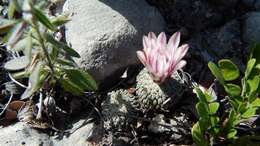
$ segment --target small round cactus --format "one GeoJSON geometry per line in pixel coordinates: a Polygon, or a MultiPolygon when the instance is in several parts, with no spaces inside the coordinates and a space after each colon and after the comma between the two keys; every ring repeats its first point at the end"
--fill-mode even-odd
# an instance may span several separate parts
{"type": "Polygon", "coordinates": [[[170,101],[171,100],[178,100],[178,98],[180,98],[184,91],[184,84],[182,80],[180,78],[177,72],[176,72],[170,77],[166,79],[163,83],[159,84],[155,83],[150,76],[147,70],[145,68],[137,75],[136,94],[135,99],[139,101],[140,106],[142,110],[159,109],[165,109],[166,103],[170,101]]]}
{"type": "Polygon", "coordinates": [[[130,100],[132,99],[132,95],[127,92],[127,90],[119,89],[120,90],[113,91],[108,93],[108,95],[104,102],[102,104],[102,113],[104,117],[105,121],[105,125],[106,129],[113,129],[113,127],[116,127],[116,130],[119,130],[124,129],[129,126],[130,123],[134,122],[134,120],[133,116],[137,115],[136,114],[136,109],[132,106],[132,102],[130,100]]]}

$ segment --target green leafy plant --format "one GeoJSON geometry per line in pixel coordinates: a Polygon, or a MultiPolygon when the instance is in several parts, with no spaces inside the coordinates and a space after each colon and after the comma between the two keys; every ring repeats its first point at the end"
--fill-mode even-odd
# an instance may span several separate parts
{"type": "Polygon", "coordinates": [[[237,139],[237,131],[236,126],[242,122],[247,120],[257,115],[256,111],[260,108],[260,100],[258,96],[260,89],[260,62],[259,53],[260,47],[256,46],[252,49],[250,57],[247,63],[246,69],[242,78],[241,76],[241,84],[235,84],[240,76],[240,72],[237,66],[231,61],[227,59],[223,59],[218,62],[218,65],[212,62],[208,62],[208,67],[217,80],[223,87],[227,95],[228,102],[231,106],[220,115],[216,114],[220,106],[220,104],[208,90],[202,91],[197,85],[195,88],[196,93],[199,100],[200,101],[196,104],[196,108],[199,116],[199,121],[194,125],[192,129],[192,133],[193,139],[197,145],[204,146],[212,145],[217,142],[221,141],[227,141],[232,142],[237,139]]]}
{"type": "Polygon", "coordinates": [[[19,80],[25,78],[29,78],[27,87],[20,99],[26,99],[31,97],[41,89],[51,91],[55,85],[59,84],[65,90],[75,95],[82,95],[86,91],[97,91],[97,85],[93,78],[89,74],[78,67],[72,59],[74,57],[81,57],[78,53],[65,43],[56,38],[54,34],[58,33],[58,28],[70,20],[67,15],[63,15],[50,18],[42,11],[42,7],[45,5],[45,1],[19,0],[12,0],[9,5],[8,12],[8,19],[0,19],[0,33],[5,35],[3,42],[12,56],[10,60],[4,65],[5,69],[9,71],[12,78],[19,80]]]}

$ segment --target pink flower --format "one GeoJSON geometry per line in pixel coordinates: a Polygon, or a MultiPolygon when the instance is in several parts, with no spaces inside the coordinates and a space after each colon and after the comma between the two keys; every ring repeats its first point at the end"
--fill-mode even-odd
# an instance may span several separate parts
{"type": "Polygon", "coordinates": [[[155,35],[153,32],[149,32],[148,36],[143,36],[143,51],[137,51],[137,55],[139,59],[142,63],[148,70],[154,82],[161,84],[166,78],[171,76],[174,72],[180,69],[186,65],[186,61],[181,59],[184,57],[188,50],[189,46],[187,44],[181,45],[183,46],[178,47],[180,42],[180,32],[176,32],[176,33],[172,35],[167,44],[166,36],[164,32],[160,33],[157,39],[155,35]]]}

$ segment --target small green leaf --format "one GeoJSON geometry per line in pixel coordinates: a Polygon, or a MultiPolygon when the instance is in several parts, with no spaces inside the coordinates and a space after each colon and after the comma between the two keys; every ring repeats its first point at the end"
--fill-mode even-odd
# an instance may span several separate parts
{"type": "Polygon", "coordinates": [[[32,58],[32,51],[34,43],[33,40],[32,35],[33,34],[29,33],[26,38],[26,45],[24,51],[23,50],[24,54],[29,58],[30,62],[32,58]]]}
{"type": "Polygon", "coordinates": [[[230,95],[233,97],[238,96],[240,95],[241,91],[241,90],[240,86],[230,83],[228,85],[227,83],[224,87],[225,91],[230,95]]]}
{"type": "Polygon", "coordinates": [[[211,126],[214,127],[218,125],[219,123],[219,118],[216,116],[211,116],[210,118],[211,126]]]}
{"type": "Polygon", "coordinates": [[[237,130],[235,129],[231,129],[227,135],[227,138],[230,139],[234,139],[237,133],[237,130]]]}
{"type": "Polygon", "coordinates": [[[196,145],[201,146],[209,146],[208,142],[205,140],[203,133],[200,128],[200,126],[198,122],[197,123],[193,125],[192,130],[192,137],[193,139],[196,144],[196,145]]]}
{"type": "Polygon", "coordinates": [[[23,94],[22,93],[21,99],[26,99],[30,97],[37,91],[40,89],[47,74],[46,74],[42,68],[43,67],[43,63],[42,62],[38,62],[35,67],[34,67],[32,72],[29,78],[29,82],[28,87],[23,94]]]}
{"type": "Polygon", "coordinates": [[[242,118],[245,118],[246,119],[251,117],[255,115],[257,108],[249,107],[251,108],[249,108],[242,114],[242,118]]]}
{"type": "Polygon", "coordinates": [[[33,15],[36,16],[37,19],[45,26],[51,30],[54,31],[56,30],[56,28],[51,22],[48,18],[40,9],[33,7],[32,10],[33,15]]]}
{"type": "Polygon", "coordinates": [[[72,61],[65,59],[59,58],[55,61],[57,61],[57,63],[61,64],[61,65],[74,67],[74,63],[72,61]]]}
{"type": "Polygon", "coordinates": [[[216,114],[217,111],[219,107],[219,103],[215,102],[209,104],[210,114],[212,115],[216,114]]]}
{"type": "Polygon", "coordinates": [[[4,67],[6,70],[13,71],[20,70],[26,68],[29,64],[30,63],[28,57],[26,56],[21,56],[23,57],[15,58],[5,63],[4,67]]]}
{"type": "Polygon", "coordinates": [[[27,26],[28,25],[24,22],[20,22],[22,23],[17,23],[8,34],[7,39],[6,37],[7,41],[6,39],[7,43],[7,45],[9,48],[7,49],[11,48],[19,41],[23,34],[23,32],[27,26]]]}
{"type": "Polygon", "coordinates": [[[221,84],[224,85],[225,83],[224,78],[221,72],[221,71],[217,66],[217,65],[212,62],[210,62],[209,61],[208,66],[212,73],[221,84]]]}
{"type": "Polygon", "coordinates": [[[252,107],[260,107],[260,98],[258,97],[252,102],[251,106],[252,104],[252,107]]]}
{"type": "Polygon", "coordinates": [[[209,116],[209,112],[207,106],[207,104],[200,102],[199,101],[196,105],[196,108],[198,113],[201,118],[205,118],[209,116]]]}
{"type": "Polygon", "coordinates": [[[255,65],[256,61],[256,59],[252,58],[254,59],[250,59],[247,64],[247,67],[245,73],[245,78],[247,79],[249,76],[255,65]]]}
{"type": "Polygon", "coordinates": [[[19,22],[15,20],[1,19],[0,20],[0,34],[2,34],[7,32],[11,30],[11,29],[19,22]]]}
{"type": "Polygon", "coordinates": [[[225,81],[231,81],[237,79],[239,76],[239,70],[237,66],[231,61],[227,59],[223,59],[218,62],[218,63],[223,76],[225,81]]]}
{"type": "Polygon", "coordinates": [[[57,60],[58,54],[58,49],[56,47],[52,47],[51,50],[50,57],[53,63],[54,62],[57,60]]]}
{"type": "Polygon", "coordinates": [[[250,77],[247,81],[246,81],[249,87],[250,91],[250,93],[252,93],[256,91],[257,91],[258,87],[259,87],[259,83],[260,81],[259,76],[255,76],[255,77],[251,79],[250,77]]]}
{"type": "Polygon", "coordinates": [[[84,90],[76,84],[65,78],[66,79],[60,80],[61,86],[62,84],[63,89],[71,93],[76,96],[79,96],[84,94],[84,90]]]}
{"type": "Polygon", "coordinates": [[[63,14],[65,15],[60,15],[52,19],[51,20],[52,24],[56,26],[60,26],[70,21],[71,20],[68,16],[68,14],[63,14]]]}
{"type": "Polygon", "coordinates": [[[45,37],[47,40],[49,42],[58,48],[61,48],[69,54],[70,56],[79,58],[80,56],[75,50],[63,43],[56,41],[53,37],[53,36],[47,33],[46,32],[45,37]]]}
{"type": "Polygon", "coordinates": [[[20,13],[21,9],[17,1],[18,0],[11,0],[8,7],[8,13],[7,14],[9,19],[12,19],[14,15],[15,11],[19,11],[20,13]]]}
{"type": "Polygon", "coordinates": [[[82,87],[83,89],[94,90],[94,91],[97,90],[97,85],[94,79],[86,72],[81,70],[75,69],[67,69],[66,71],[65,69],[66,75],[67,73],[69,79],[73,82],[82,87]]]}
{"type": "Polygon", "coordinates": [[[206,103],[207,101],[207,100],[203,92],[201,91],[199,87],[196,87],[195,89],[197,96],[199,99],[200,100],[202,101],[200,102],[206,103]]]}

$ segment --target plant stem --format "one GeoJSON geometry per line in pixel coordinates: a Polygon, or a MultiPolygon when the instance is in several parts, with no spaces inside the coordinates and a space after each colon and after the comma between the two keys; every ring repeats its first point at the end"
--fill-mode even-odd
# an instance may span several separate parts
{"type": "Polygon", "coordinates": [[[39,39],[39,42],[46,58],[47,58],[48,65],[50,68],[52,73],[54,74],[54,70],[52,64],[51,65],[51,60],[47,50],[45,46],[43,38],[39,30],[37,23],[34,21],[33,20],[33,24],[39,39]]]}

